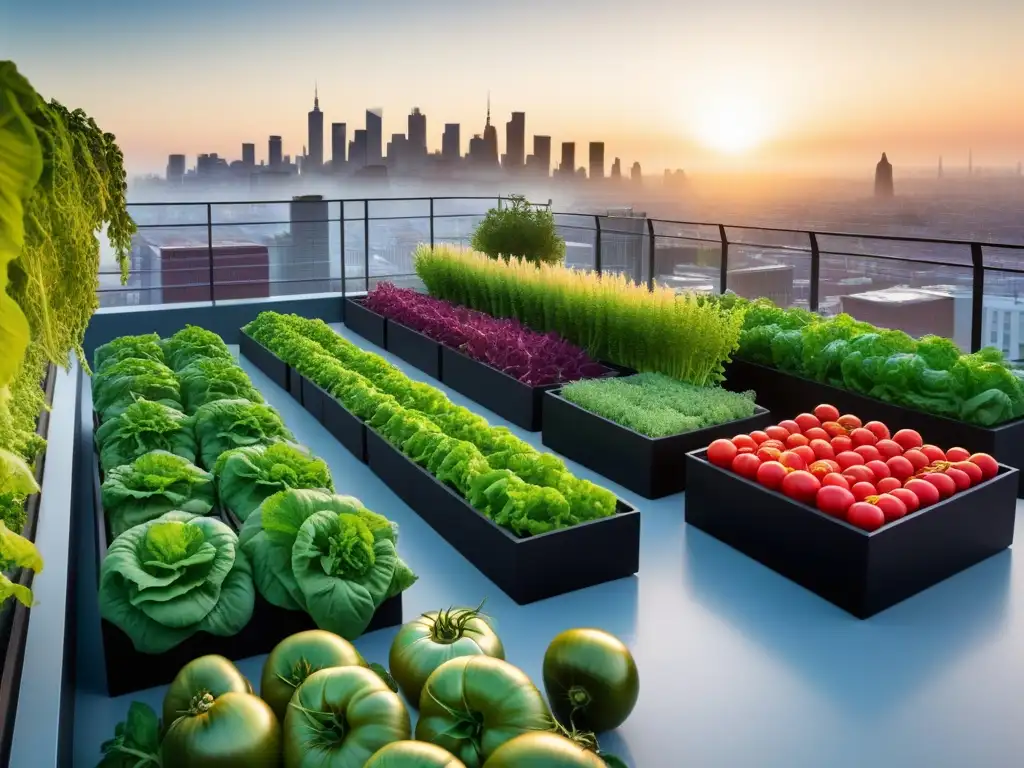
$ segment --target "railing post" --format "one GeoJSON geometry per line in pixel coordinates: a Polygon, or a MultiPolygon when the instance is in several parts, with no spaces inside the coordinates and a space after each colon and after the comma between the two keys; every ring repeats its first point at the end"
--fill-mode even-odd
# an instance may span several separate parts
{"type": "Polygon", "coordinates": [[[344,305],[346,294],[346,253],[345,230],[345,201],[340,199],[340,240],[341,262],[340,266],[341,280],[341,289],[343,312],[344,314],[344,305]]]}
{"type": "Polygon", "coordinates": [[[599,214],[594,216],[595,226],[595,251],[594,270],[598,275],[602,274],[602,232],[599,214]]]}
{"type": "Polygon", "coordinates": [[[723,294],[727,291],[728,267],[729,242],[726,231],[725,226],[719,223],[719,228],[721,247],[720,270],[720,293],[723,294]]]}
{"type": "Polygon", "coordinates": [[[653,292],[655,283],[656,255],[656,239],[653,219],[647,218],[648,239],[649,243],[648,266],[648,275],[647,286],[649,291],[653,292]]]}
{"type": "Polygon", "coordinates": [[[369,214],[369,200],[364,198],[364,276],[365,290],[368,295],[370,288],[369,261],[369,241],[370,237],[369,214]]]}
{"type": "Polygon", "coordinates": [[[817,312],[819,308],[820,259],[820,253],[816,233],[809,232],[811,251],[810,278],[809,291],[809,309],[813,312],[817,312]]]}
{"type": "Polygon", "coordinates": [[[215,278],[213,248],[213,240],[212,203],[207,202],[206,207],[208,246],[209,278],[209,286],[210,300],[211,304],[215,304],[215,278]]]}
{"type": "Polygon", "coordinates": [[[435,244],[435,233],[434,210],[434,199],[432,196],[429,201],[429,224],[430,246],[433,251],[435,244]]]}
{"type": "MultiPolygon", "coordinates": [[[[979,243],[971,243],[971,249],[973,269],[972,290],[971,339],[971,352],[976,352],[982,348],[982,344],[984,309],[984,283],[985,273],[983,253],[983,246],[979,243]]],[[[1016,355],[1011,349],[1011,359],[1016,355]]]]}

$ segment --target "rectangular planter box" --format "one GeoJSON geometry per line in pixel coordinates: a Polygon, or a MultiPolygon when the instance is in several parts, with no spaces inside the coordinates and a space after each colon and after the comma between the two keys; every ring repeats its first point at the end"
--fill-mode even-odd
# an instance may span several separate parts
{"type": "Polygon", "coordinates": [[[344,322],[347,327],[381,349],[386,349],[386,322],[384,317],[366,308],[362,299],[351,298],[345,300],[344,315],[344,322]]]}
{"type": "Polygon", "coordinates": [[[243,332],[240,336],[240,353],[277,385],[287,390],[289,389],[289,366],[264,346],[243,332]]]}
{"type": "Polygon", "coordinates": [[[970,489],[869,533],[707,462],[705,449],[688,454],[688,485],[685,497],[685,521],[860,618],[867,618],[1009,547],[1013,538],[1018,470],[1001,465],[999,475],[970,489]]]}
{"type": "MultiPolygon", "coordinates": [[[[1024,466],[1024,418],[988,428],[914,410],[746,361],[735,360],[726,367],[726,388],[735,391],[754,390],[757,394],[757,402],[776,414],[787,414],[783,418],[792,418],[801,412],[809,412],[819,403],[832,403],[843,413],[855,414],[865,421],[881,420],[894,432],[902,428],[914,429],[921,434],[925,442],[937,445],[944,450],[956,446],[975,452],[989,453],[1001,463],[1017,468],[1024,466]]],[[[1020,488],[1017,495],[1024,497],[1024,488],[1020,488]]]]}
{"type": "Polygon", "coordinates": [[[290,376],[300,381],[301,393],[301,402],[304,408],[319,422],[323,423],[323,399],[329,395],[305,377],[300,374],[297,370],[291,369],[290,376]]]}
{"type": "Polygon", "coordinates": [[[386,320],[386,334],[387,351],[404,360],[435,379],[442,380],[442,361],[441,344],[421,333],[391,320],[386,320]]]}
{"type": "Polygon", "coordinates": [[[658,438],[649,437],[589,411],[562,397],[560,388],[546,393],[542,416],[542,440],[544,445],[568,458],[649,499],[655,499],[683,491],[686,487],[686,453],[705,447],[717,438],[728,438],[762,428],[772,423],[772,415],[760,406],[751,417],[690,432],[658,438]]]}
{"type": "Polygon", "coordinates": [[[397,495],[493,583],[519,604],[525,604],[636,574],[639,568],[640,513],[619,500],[617,514],[611,517],[521,540],[472,508],[468,502],[402,454],[372,429],[367,429],[368,465],[397,495]]]}
{"type": "Polygon", "coordinates": [[[365,463],[367,459],[367,428],[364,422],[346,409],[340,402],[325,391],[321,389],[322,397],[322,418],[321,422],[330,434],[336,439],[356,458],[365,463]]]}
{"type": "Polygon", "coordinates": [[[289,366],[288,371],[288,392],[296,402],[303,405],[302,394],[302,376],[294,369],[289,366]]]}

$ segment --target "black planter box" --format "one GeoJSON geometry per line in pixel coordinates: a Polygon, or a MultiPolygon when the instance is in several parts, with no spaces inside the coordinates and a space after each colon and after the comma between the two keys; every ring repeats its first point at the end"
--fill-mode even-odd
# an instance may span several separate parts
{"type": "Polygon", "coordinates": [[[373,344],[382,349],[386,349],[386,322],[384,317],[366,308],[363,299],[350,298],[345,300],[344,315],[344,325],[373,344]]]}
{"type": "MultiPolygon", "coordinates": [[[[926,443],[937,445],[944,450],[956,446],[975,452],[989,453],[1001,463],[1017,468],[1024,466],[1024,418],[988,428],[914,410],[760,365],[735,359],[726,368],[726,388],[735,391],[754,390],[757,394],[757,402],[776,414],[787,414],[783,418],[792,418],[801,412],[810,412],[819,403],[831,403],[843,413],[852,413],[865,421],[876,420],[884,422],[892,432],[906,428],[918,431],[926,443]]],[[[1024,497],[1024,486],[1017,491],[1019,496],[1024,497]]]]}
{"type": "Polygon", "coordinates": [[[649,437],[589,411],[562,397],[560,388],[546,393],[542,416],[542,441],[546,447],[601,474],[616,483],[649,499],[655,499],[683,491],[686,486],[686,454],[709,445],[715,439],[728,438],[762,428],[772,423],[772,415],[760,406],[751,417],[685,433],[657,438],[649,437]]]}
{"type": "Polygon", "coordinates": [[[685,497],[685,521],[860,618],[870,617],[1007,548],[1013,541],[1018,470],[1002,465],[997,477],[869,533],[707,462],[705,449],[688,454],[688,485],[685,497]]]}
{"type": "Polygon", "coordinates": [[[323,414],[322,423],[329,433],[333,436],[354,456],[365,463],[367,459],[367,428],[364,422],[350,412],[335,398],[324,392],[323,397],[323,414]]]}
{"type": "Polygon", "coordinates": [[[636,574],[639,568],[640,513],[619,500],[617,514],[611,517],[521,540],[482,515],[460,496],[402,454],[374,430],[367,429],[368,465],[397,495],[494,584],[521,605],[636,574]]]}
{"type": "Polygon", "coordinates": [[[290,376],[294,379],[299,379],[301,391],[301,402],[304,408],[319,422],[323,423],[323,401],[324,397],[330,397],[324,391],[314,384],[308,379],[300,374],[297,370],[291,369],[290,376]]]}
{"type": "Polygon", "coordinates": [[[240,353],[277,385],[289,391],[289,369],[288,365],[267,348],[242,331],[240,338],[240,353]]]}
{"type": "Polygon", "coordinates": [[[437,380],[442,380],[442,361],[441,344],[418,331],[391,320],[386,320],[386,334],[387,351],[407,362],[437,380]]]}

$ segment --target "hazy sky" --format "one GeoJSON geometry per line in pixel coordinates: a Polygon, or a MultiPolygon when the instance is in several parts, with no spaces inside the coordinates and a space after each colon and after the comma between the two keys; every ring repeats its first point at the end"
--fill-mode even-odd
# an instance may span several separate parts
{"type": "Polygon", "coordinates": [[[577,141],[577,164],[584,159],[586,141],[605,140],[607,162],[621,156],[624,169],[638,159],[648,174],[668,166],[692,169],[818,170],[822,175],[859,169],[869,173],[882,150],[899,166],[934,164],[943,153],[947,169],[964,164],[970,147],[977,165],[1015,165],[1024,155],[1024,0],[690,0],[520,0],[500,4],[491,0],[173,0],[0,0],[0,59],[13,59],[41,93],[88,112],[118,137],[131,172],[162,171],[169,152],[218,152],[235,160],[243,140],[257,143],[257,159],[265,159],[268,134],[283,134],[286,154],[302,151],[315,80],[326,119],[361,128],[366,107],[383,107],[385,136],[405,130],[409,108],[419,106],[428,116],[428,145],[439,149],[443,122],[461,122],[464,152],[472,134],[482,130],[488,88],[503,150],[505,122],[512,110],[527,112],[527,133],[552,135],[554,156],[561,141],[577,141]]]}

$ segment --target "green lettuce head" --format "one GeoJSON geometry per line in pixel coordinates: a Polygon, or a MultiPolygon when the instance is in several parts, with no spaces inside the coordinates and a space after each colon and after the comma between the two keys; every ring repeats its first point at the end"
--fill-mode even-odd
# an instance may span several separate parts
{"type": "Polygon", "coordinates": [[[182,405],[179,383],[173,372],[163,364],[146,358],[127,358],[104,368],[102,372],[94,376],[92,389],[94,410],[99,414],[101,422],[121,414],[127,407],[141,398],[168,406],[182,411],[182,405]]]}
{"type": "Polygon", "coordinates": [[[295,441],[294,436],[285,426],[276,410],[266,404],[254,403],[240,399],[212,401],[199,408],[194,415],[195,431],[203,466],[212,469],[223,452],[237,448],[283,441],[295,441]]]}
{"type": "Polygon", "coordinates": [[[255,594],[249,560],[239,547],[237,537],[229,527],[217,519],[173,511],[156,519],[131,528],[113,541],[101,566],[99,600],[101,616],[126,633],[137,651],[150,654],[164,653],[200,631],[219,636],[234,636],[246,626],[253,613],[255,594]]]}
{"type": "Polygon", "coordinates": [[[192,420],[180,411],[162,404],[142,399],[129,406],[119,415],[103,423],[95,432],[95,440],[100,452],[100,466],[106,473],[115,467],[128,464],[144,454],[154,450],[164,450],[184,458],[194,463],[197,455],[197,447],[192,420]]]}
{"type": "Polygon", "coordinates": [[[214,476],[197,467],[185,458],[160,450],[145,454],[129,464],[113,468],[107,473],[101,487],[102,505],[111,529],[111,535],[115,537],[132,527],[157,518],[175,509],[197,515],[207,515],[212,511],[215,499],[214,476]]]}
{"type": "Polygon", "coordinates": [[[132,336],[124,336],[116,338],[111,341],[96,348],[94,353],[93,364],[94,371],[97,375],[102,372],[109,366],[128,359],[145,359],[160,363],[164,363],[164,356],[160,344],[159,336],[155,333],[132,336]]]}
{"type": "Polygon", "coordinates": [[[182,399],[187,413],[193,413],[204,404],[218,400],[229,399],[242,399],[261,404],[264,400],[252,384],[248,376],[234,360],[217,357],[196,359],[178,373],[182,399]]]}
{"type": "Polygon", "coordinates": [[[399,594],[418,579],[397,554],[397,526],[382,516],[367,510],[357,499],[313,490],[287,490],[271,496],[246,520],[239,537],[242,549],[252,558],[255,568],[257,590],[269,602],[282,608],[307,611],[319,627],[351,640],[364,632],[378,607],[386,600],[399,594]]]}
{"type": "Polygon", "coordinates": [[[161,342],[161,346],[166,363],[175,371],[181,371],[196,360],[206,358],[217,358],[229,360],[233,360],[233,356],[222,338],[215,333],[197,326],[187,325],[183,329],[161,342]]]}
{"type": "Polygon", "coordinates": [[[333,493],[334,487],[329,468],[323,460],[312,456],[305,447],[289,443],[277,443],[251,446],[227,451],[220,456],[214,470],[222,503],[243,522],[266,498],[280,491],[292,488],[321,490],[333,493]]]}

